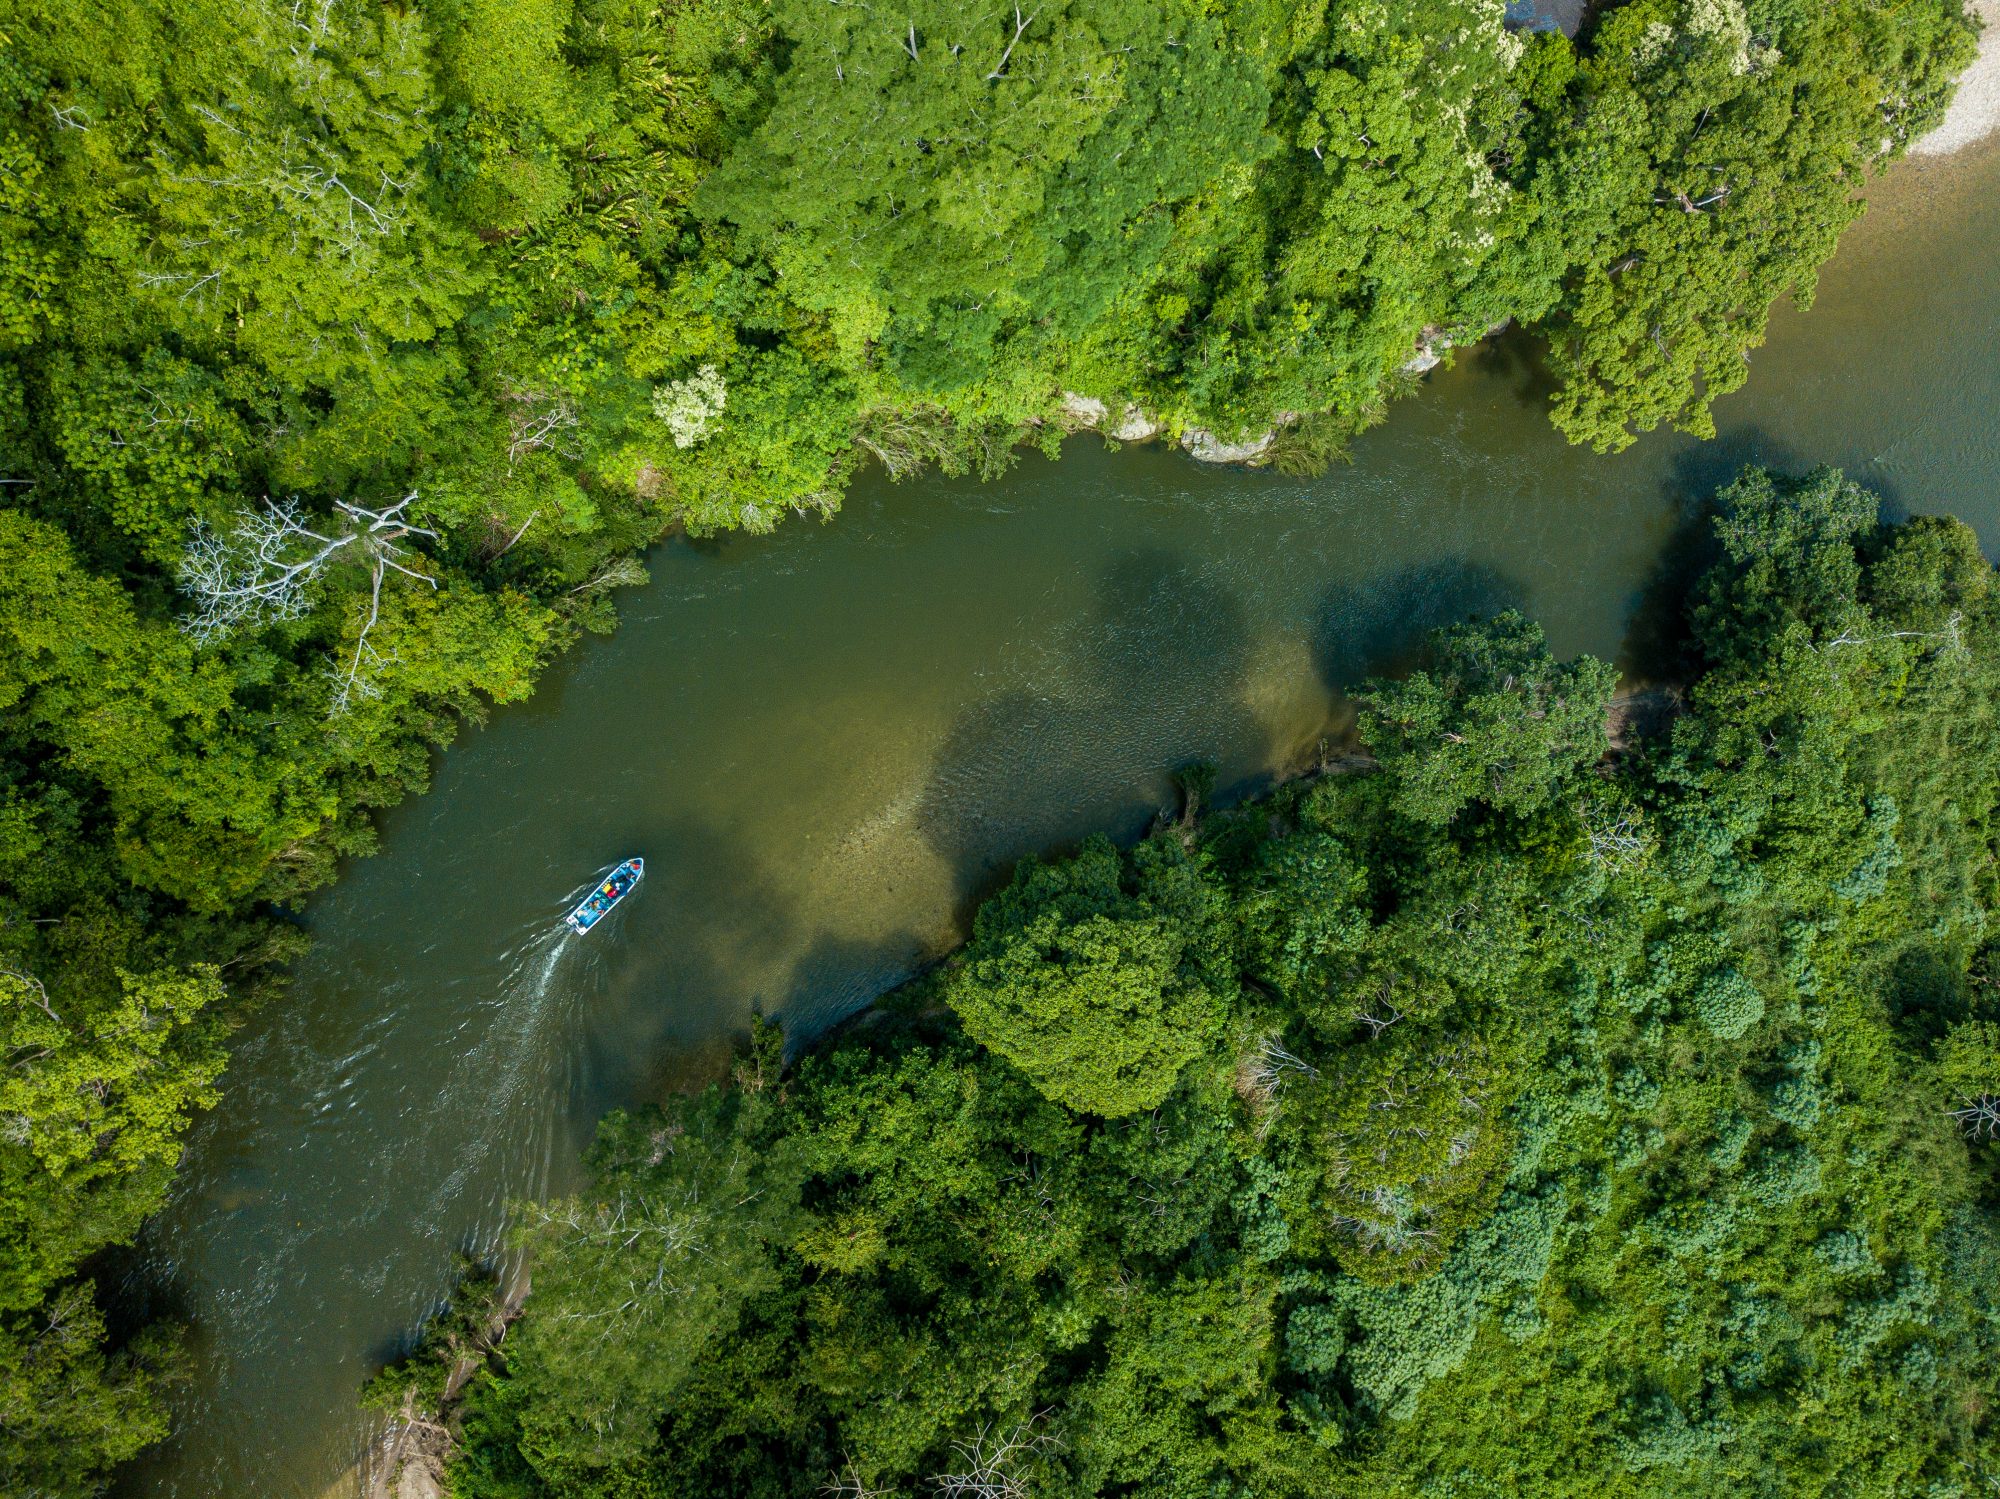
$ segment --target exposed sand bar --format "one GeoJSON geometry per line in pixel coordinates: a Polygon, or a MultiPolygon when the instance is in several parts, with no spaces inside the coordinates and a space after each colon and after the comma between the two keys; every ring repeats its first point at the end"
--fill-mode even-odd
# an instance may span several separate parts
{"type": "Polygon", "coordinates": [[[2000,130],[2000,0],[1971,0],[1970,9],[1984,20],[1979,56],[1961,77],[1956,98],[1938,128],[1910,146],[1914,155],[1939,155],[1956,151],[2000,130]]]}

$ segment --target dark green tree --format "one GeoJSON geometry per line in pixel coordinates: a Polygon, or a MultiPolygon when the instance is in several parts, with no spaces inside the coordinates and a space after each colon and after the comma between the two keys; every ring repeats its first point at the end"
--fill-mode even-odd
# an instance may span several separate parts
{"type": "Polygon", "coordinates": [[[1196,874],[1177,866],[1129,891],[1125,860],[1107,841],[1095,838],[1075,859],[1053,866],[1029,860],[1006,891],[982,910],[963,963],[948,975],[943,992],[971,1035],[1021,1068],[1048,1097],[1071,1108],[1113,1117],[1159,1106],[1187,1063],[1203,1052],[1221,1024],[1226,998],[1209,951],[1215,939],[1200,926],[1210,901],[1196,874]]]}
{"type": "Polygon", "coordinates": [[[1617,678],[1614,668],[1584,657],[1567,665],[1554,660],[1540,627],[1511,611],[1488,623],[1449,627],[1433,636],[1434,665],[1401,681],[1373,682],[1359,695],[1361,735],[1391,781],[1396,810],[1417,821],[1443,826],[1476,800],[1503,812],[1528,813],[1539,809],[1607,752],[1606,715],[1617,678]]]}

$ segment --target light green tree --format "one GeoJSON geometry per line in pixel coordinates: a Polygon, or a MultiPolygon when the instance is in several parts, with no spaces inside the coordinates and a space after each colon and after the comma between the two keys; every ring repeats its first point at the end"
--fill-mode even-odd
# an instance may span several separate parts
{"type": "Polygon", "coordinates": [[[1575,86],[1579,126],[1556,144],[1535,185],[1575,272],[1549,322],[1551,366],[1561,382],[1553,407],[1554,423],[1573,440],[1616,451],[1664,422],[1702,437],[1714,435],[1710,404],[1743,384],[1779,296],[1810,306],[1818,269],[1862,207],[1855,193],[1868,173],[1935,119],[1973,43],[1957,0],[1903,0],[1882,9],[1852,2],[1768,10],[1753,29],[1739,0],[1638,0],[1609,11],[1599,25],[1575,86]]]}

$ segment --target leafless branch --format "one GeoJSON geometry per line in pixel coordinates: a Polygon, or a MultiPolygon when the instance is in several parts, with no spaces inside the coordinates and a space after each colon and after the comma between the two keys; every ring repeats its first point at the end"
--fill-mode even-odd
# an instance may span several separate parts
{"type": "Polygon", "coordinates": [[[1963,1107],[1949,1112],[1951,1117],[1961,1125],[1969,1139],[2000,1139],[2000,1094],[1984,1093],[1968,1097],[1963,1107]]]}
{"type": "Polygon", "coordinates": [[[242,510],[227,534],[197,520],[180,567],[180,587],[195,605],[181,626],[198,644],[208,644],[240,628],[302,617],[309,607],[312,584],[342,555],[358,557],[370,569],[370,592],[366,615],[350,658],[333,672],[332,714],[341,715],[358,699],[373,696],[371,673],[386,662],[369,638],[380,617],[383,582],[391,571],[436,589],[437,579],[413,565],[402,543],[411,535],[437,540],[437,532],[412,521],[406,512],[418,496],[414,490],[379,510],[346,500],[334,505],[344,523],[334,535],[314,530],[294,501],[265,501],[263,510],[242,510]]]}
{"type": "Polygon", "coordinates": [[[888,1499],[895,1491],[890,1488],[876,1488],[862,1479],[850,1455],[844,1454],[843,1467],[831,1475],[819,1492],[831,1499],[888,1499]]]}
{"type": "Polygon", "coordinates": [[[1261,1134],[1276,1122],[1279,1096],[1288,1077],[1293,1074],[1316,1079],[1319,1075],[1318,1070],[1286,1049],[1274,1034],[1261,1039],[1256,1050],[1240,1059],[1236,1071],[1236,1089],[1255,1112],[1262,1115],[1261,1134]]]}
{"type": "Polygon", "coordinates": [[[1386,1019],[1358,1009],[1353,1013],[1356,1021],[1368,1027],[1371,1040],[1379,1039],[1384,1032],[1404,1018],[1404,1012],[1392,1002],[1381,1007],[1387,1011],[1386,1019]]]}
{"type": "Polygon", "coordinates": [[[987,81],[997,81],[1003,78],[1012,53],[1022,36],[1036,18],[1036,13],[1031,12],[1024,18],[1018,3],[1014,7],[1014,17],[1015,29],[994,69],[987,76],[987,81]]]}
{"type": "Polygon", "coordinates": [[[505,545],[493,556],[496,561],[512,549],[525,534],[534,521],[540,515],[540,509],[536,508],[512,535],[505,545]]]}
{"type": "Polygon", "coordinates": [[[1607,824],[1593,818],[1593,809],[1586,804],[1578,807],[1579,818],[1587,837],[1590,857],[1593,862],[1615,872],[1623,869],[1643,855],[1648,845],[1643,828],[1633,813],[1621,814],[1616,822],[1607,824]]]}
{"type": "Polygon", "coordinates": [[[541,448],[549,448],[571,459],[580,457],[580,451],[563,441],[561,434],[579,428],[582,419],[566,395],[525,392],[510,397],[508,461],[511,467],[528,453],[541,448]]]}
{"type": "Polygon", "coordinates": [[[0,967],[0,977],[13,980],[22,986],[25,998],[42,1010],[53,1020],[60,1021],[49,1000],[45,986],[38,977],[22,970],[0,967]]]}
{"type": "Polygon", "coordinates": [[[307,611],[309,586],[333,557],[359,539],[354,533],[331,537],[309,527],[295,502],[266,500],[262,510],[242,509],[229,533],[216,530],[204,520],[196,520],[179,569],[180,589],[195,605],[180,627],[199,644],[206,644],[242,627],[298,618],[307,611]]]}
{"type": "Polygon", "coordinates": [[[1060,1449],[1060,1442],[1045,1424],[1050,1412],[1044,1410],[1001,1431],[988,1423],[970,1440],[953,1444],[966,1471],[934,1475],[931,1480],[942,1499],[1029,1499],[1032,1491],[1024,1467],[1046,1453],[1060,1449]]]}
{"type": "Polygon", "coordinates": [[[1870,636],[1857,635],[1848,630],[1825,644],[1823,649],[1830,651],[1841,647],[1864,646],[1898,639],[1943,640],[1948,648],[1955,651],[1964,648],[1960,630],[1963,614],[1955,610],[1941,631],[1924,631],[1910,630],[1885,632],[1870,636]]]}
{"type": "Polygon", "coordinates": [[[569,591],[571,596],[600,592],[614,587],[639,585],[648,581],[648,574],[638,558],[630,555],[612,559],[601,566],[592,576],[569,591]]]}

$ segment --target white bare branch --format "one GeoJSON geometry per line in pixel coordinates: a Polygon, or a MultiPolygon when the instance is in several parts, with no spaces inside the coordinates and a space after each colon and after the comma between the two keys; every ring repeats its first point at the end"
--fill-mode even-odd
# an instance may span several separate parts
{"type": "Polygon", "coordinates": [[[562,435],[579,427],[582,420],[569,398],[561,394],[546,394],[529,391],[509,396],[508,422],[510,434],[508,457],[510,468],[529,452],[547,447],[571,459],[581,458],[580,450],[565,441],[562,435]]]}
{"type": "Polygon", "coordinates": [[[196,520],[179,569],[180,589],[195,605],[180,627],[199,644],[207,644],[240,628],[302,617],[308,607],[308,588],[335,555],[355,544],[357,533],[329,536],[311,529],[295,502],[267,500],[262,510],[242,509],[228,533],[216,530],[204,520],[196,520]]]}
{"type": "Polygon", "coordinates": [[[891,1488],[878,1488],[863,1480],[850,1455],[846,1455],[842,1468],[831,1475],[820,1491],[830,1499],[887,1499],[896,1492],[891,1488]]]}
{"type": "Polygon", "coordinates": [[[1319,1076],[1318,1069],[1298,1057],[1282,1045],[1274,1035],[1260,1041],[1257,1059],[1253,1065],[1253,1074],[1273,1095],[1277,1092],[1287,1074],[1296,1074],[1315,1079],[1319,1076]]]}
{"type": "Polygon", "coordinates": [[[411,491],[391,505],[375,511],[348,501],[336,501],[336,508],[365,526],[365,535],[376,538],[376,546],[393,550],[395,542],[408,535],[418,535],[437,540],[439,535],[435,530],[417,525],[406,517],[407,508],[419,497],[417,491],[411,491]]]}
{"type": "Polygon", "coordinates": [[[1292,1053],[1272,1034],[1261,1038],[1256,1049],[1239,1056],[1235,1074],[1235,1088],[1259,1119],[1259,1138],[1263,1137],[1276,1123],[1281,1107],[1279,1096],[1288,1077],[1296,1075],[1315,1080],[1319,1075],[1318,1070],[1292,1053]]]}
{"type": "Polygon", "coordinates": [[[931,1480],[942,1499],[1031,1499],[1029,1466],[1048,1453],[1060,1450],[1062,1444],[1046,1424],[1050,1413],[1045,1410],[998,1431],[989,1422],[970,1440],[953,1444],[966,1471],[934,1475],[931,1480]]]}
{"type": "Polygon", "coordinates": [[[607,561],[589,578],[568,591],[571,596],[597,593],[616,587],[641,585],[649,581],[649,576],[639,558],[627,555],[607,561]]]}
{"type": "Polygon", "coordinates": [[[368,611],[344,673],[337,676],[329,713],[336,717],[346,713],[355,701],[379,696],[378,672],[396,658],[383,658],[369,638],[379,618],[382,586],[389,569],[437,589],[437,579],[413,568],[402,560],[401,539],[414,534],[437,540],[437,532],[408,521],[405,511],[418,495],[413,490],[392,505],[376,511],[350,502],[337,502],[336,507],[364,529],[354,533],[365,543],[372,566],[371,589],[368,611]]]}
{"type": "Polygon", "coordinates": [[[1588,840],[1588,857],[1596,864],[1615,873],[1623,870],[1644,858],[1650,845],[1644,826],[1633,813],[1622,813],[1615,822],[1606,822],[1602,812],[1585,802],[1578,807],[1579,819],[1588,840]]]}
{"type": "Polygon", "coordinates": [[[357,701],[374,699],[380,695],[379,671],[388,664],[369,639],[379,616],[383,569],[379,566],[373,571],[368,612],[356,640],[354,651],[344,671],[334,670],[334,692],[330,705],[330,716],[343,716],[357,701]]]}
{"type": "Polygon", "coordinates": [[[1968,1138],[1992,1140],[2000,1139],[2000,1094],[1985,1093],[1967,1097],[1963,1107],[1949,1112],[1950,1116],[1962,1126],[1968,1138]]]}
{"type": "Polygon", "coordinates": [[[1865,646],[1898,639],[1940,640],[1952,651],[1962,650],[1964,646],[1960,628],[1963,620],[1963,613],[1955,611],[1946,622],[1942,631],[1920,631],[1916,630],[1890,631],[1871,636],[1856,635],[1850,630],[1825,643],[1823,648],[1829,651],[1842,647],[1865,646]]]}
{"type": "Polygon", "coordinates": [[[1022,36],[1035,19],[1037,13],[1029,12],[1024,18],[1018,3],[1014,7],[1015,29],[994,69],[987,75],[987,81],[997,81],[1003,78],[1012,53],[1022,36]]]}
{"type": "Polygon", "coordinates": [[[20,986],[21,996],[25,1001],[34,1004],[53,1020],[60,1021],[59,1017],[53,1009],[45,987],[41,980],[30,972],[0,966],[0,978],[12,980],[20,986]]]}
{"type": "Polygon", "coordinates": [[[393,503],[376,509],[351,501],[335,502],[342,524],[328,533],[313,529],[295,501],[265,501],[262,510],[243,509],[226,533],[197,520],[179,570],[180,589],[194,604],[180,626],[198,645],[207,645],[240,629],[303,617],[310,607],[312,586],[336,560],[351,556],[370,569],[370,590],[366,613],[351,656],[331,671],[334,688],[331,712],[337,717],[359,700],[379,695],[373,676],[392,660],[378,651],[369,637],[380,617],[383,582],[391,571],[435,589],[438,581],[418,566],[402,544],[411,535],[437,540],[437,531],[411,521],[407,513],[418,494],[412,491],[393,503]]]}
{"type": "Polygon", "coordinates": [[[1360,1023],[1368,1027],[1371,1040],[1379,1039],[1384,1032],[1404,1018],[1404,1012],[1392,1001],[1380,1007],[1388,1011],[1385,1017],[1357,1009],[1354,1013],[1354,1018],[1360,1023]]]}

